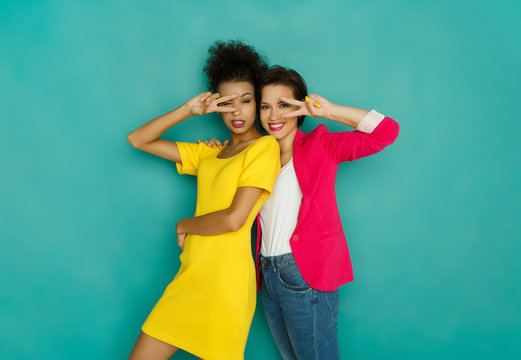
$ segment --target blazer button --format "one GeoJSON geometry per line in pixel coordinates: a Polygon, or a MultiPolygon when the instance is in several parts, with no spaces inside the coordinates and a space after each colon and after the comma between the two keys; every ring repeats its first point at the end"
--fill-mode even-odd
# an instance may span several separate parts
{"type": "Polygon", "coordinates": [[[297,235],[293,235],[292,238],[293,241],[298,241],[299,240],[299,236],[297,235]]]}

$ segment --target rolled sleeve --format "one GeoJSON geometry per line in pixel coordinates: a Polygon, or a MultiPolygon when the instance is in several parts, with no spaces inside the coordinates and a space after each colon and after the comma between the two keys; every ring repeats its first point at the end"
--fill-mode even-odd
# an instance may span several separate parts
{"type": "Polygon", "coordinates": [[[385,116],[381,114],[374,110],[371,110],[362,120],[358,125],[356,129],[357,130],[361,132],[368,133],[372,133],[377,126],[382,122],[385,117],[385,116]]]}

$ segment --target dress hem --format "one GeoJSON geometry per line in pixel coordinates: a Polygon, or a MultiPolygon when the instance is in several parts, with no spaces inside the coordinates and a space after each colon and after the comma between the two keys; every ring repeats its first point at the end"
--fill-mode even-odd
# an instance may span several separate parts
{"type": "MultiPolygon", "coordinates": [[[[172,336],[159,331],[155,331],[151,329],[144,324],[141,329],[144,333],[158,340],[162,341],[178,348],[202,359],[207,360],[227,360],[231,359],[230,357],[220,357],[214,356],[188,344],[179,339],[172,336]]],[[[238,358],[233,358],[239,360],[244,360],[244,357],[240,357],[238,358]]]]}

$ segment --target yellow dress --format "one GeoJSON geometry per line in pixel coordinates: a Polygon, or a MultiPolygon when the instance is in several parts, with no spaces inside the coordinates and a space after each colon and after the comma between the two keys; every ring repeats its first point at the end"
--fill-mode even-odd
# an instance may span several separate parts
{"type": "Polygon", "coordinates": [[[195,217],[227,208],[231,205],[237,188],[244,186],[258,187],[265,190],[250,213],[244,226],[237,231],[213,236],[188,235],[185,241],[184,249],[180,256],[181,266],[175,278],[168,286],[142,327],[144,333],[189,352],[206,360],[242,360],[249,330],[256,304],[256,274],[251,252],[250,230],[258,211],[270,194],[280,167],[280,151],[276,138],[264,135],[235,156],[224,159],[216,157],[221,149],[214,149],[203,144],[177,143],[181,156],[182,163],[176,163],[179,174],[197,175],[197,201],[195,217]]]}

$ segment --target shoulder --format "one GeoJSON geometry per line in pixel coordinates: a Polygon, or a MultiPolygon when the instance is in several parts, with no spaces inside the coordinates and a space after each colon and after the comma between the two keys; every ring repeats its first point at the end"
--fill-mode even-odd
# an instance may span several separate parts
{"type": "Polygon", "coordinates": [[[310,135],[315,136],[320,136],[326,133],[330,133],[329,129],[323,124],[319,124],[310,134],[310,135]]]}
{"type": "Polygon", "coordinates": [[[274,137],[270,135],[266,135],[259,138],[253,143],[252,143],[248,149],[248,152],[256,152],[271,149],[279,149],[279,145],[277,141],[274,137]]]}
{"type": "Polygon", "coordinates": [[[259,138],[254,142],[257,143],[274,144],[276,144],[278,145],[276,138],[270,135],[266,135],[259,138]]]}
{"type": "Polygon", "coordinates": [[[244,166],[248,166],[254,163],[257,165],[262,163],[261,167],[265,170],[271,166],[270,164],[280,166],[280,148],[278,142],[273,136],[270,135],[259,138],[244,151],[244,166]]]}
{"type": "Polygon", "coordinates": [[[311,132],[307,133],[303,133],[302,131],[301,135],[298,140],[302,144],[311,142],[319,140],[323,135],[331,133],[328,129],[324,124],[320,124],[314,129],[311,132]]]}
{"type": "Polygon", "coordinates": [[[208,145],[203,142],[198,143],[184,142],[176,142],[178,148],[181,153],[192,153],[197,156],[201,158],[208,156],[214,153],[217,153],[222,149],[218,148],[214,148],[208,145]]]}

